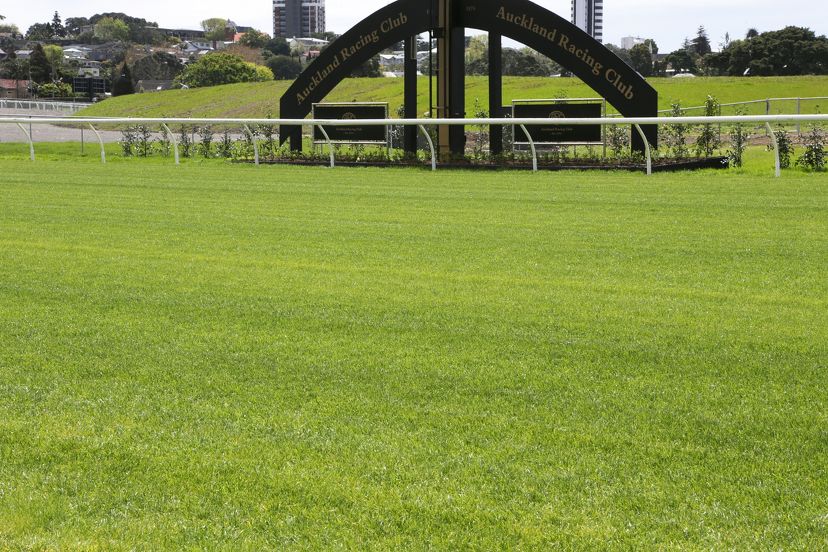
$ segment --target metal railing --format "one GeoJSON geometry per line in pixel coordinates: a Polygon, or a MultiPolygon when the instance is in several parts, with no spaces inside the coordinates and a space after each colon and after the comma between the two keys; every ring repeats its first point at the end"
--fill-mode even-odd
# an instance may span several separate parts
{"type": "Polygon", "coordinates": [[[93,104],[87,103],[78,103],[43,100],[28,100],[5,98],[7,99],[0,99],[0,109],[13,110],[13,109],[24,110],[47,111],[66,111],[74,113],[93,104]]]}
{"type": "MultiPolygon", "coordinates": [[[[764,115],[772,115],[774,104],[783,103],[790,103],[795,105],[794,114],[798,115],[802,113],[802,106],[804,102],[811,102],[824,101],[828,100],[828,96],[824,97],[795,97],[769,98],[738,102],[725,103],[717,104],[721,108],[732,108],[746,106],[763,106],[764,115]]],[[[707,106],[692,106],[690,107],[681,107],[681,111],[685,113],[703,110],[705,110],[707,106]]],[[[657,112],[661,115],[668,115],[672,113],[671,108],[657,112]]]]}
{"type": "MultiPolygon", "coordinates": [[[[87,125],[98,135],[102,162],[106,163],[105,146],[95,127],[103,124],[122,125],[152,124],[160,126],[169,137],[175,151],[175,162],[179,163],[178,144],[168,124],[242,125],[250,136],[256,153],[255,162],[259,164],[258,147],[255,134],[249,130],[250,125],[278,125],[319,127],[326,136],[325,126],[386,126],[390,125],[415,126],[426,136],[431,156],[432,171],[437,169],[437,156],[434,144],[427,130],[429,126],[464,126],[513,125],[522,129],[526,135],[532,150],[533,170],[538,171],[538,161],[534,142],[525,127],[531,125],[560,125],[573,126],[596,125],[608,126],[629,125],[636,130],[643,140],[645,149],[646,174],[652,174],[652,151],[642,126],[717,124],[763,124],[771,137],[775,158],[775,175],[781,177],[780,156],[771,124],[821,122],[828,122],[828,115],[818,114],[801,115],[720,116],[714,117],[640,117],[618,118],[569,118],[565,119],[533,118],[407,119],[326,120],[208,118],[91,118],[69,117],[41,118],[34,119],[26,117],[0,117],[0,124],[16,124],[25,135],[30,149],[30,160],[35,160],[34,142],[31,134],[24,125],[62,124],[87,125]]],[[[335,145],[328,139],[331,169],[335,166],[335,145]]]]}

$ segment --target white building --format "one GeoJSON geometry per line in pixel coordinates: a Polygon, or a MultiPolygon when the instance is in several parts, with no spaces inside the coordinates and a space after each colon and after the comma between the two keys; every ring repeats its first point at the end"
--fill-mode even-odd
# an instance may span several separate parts
{"type": "Polygon", "coordinates": [[[638,37],[633,37],[629,36],[627,37],[622,37],[621,42],[621,48],[625,50],[631,50],[634,46],[645,43],[645,39],[638,37]]]}
{"type": "Polygon", "coordinates": [[[603,0],[572,0],[572,23],[583,30],[594,38],[599,42],[603,42],[603,0]]]}

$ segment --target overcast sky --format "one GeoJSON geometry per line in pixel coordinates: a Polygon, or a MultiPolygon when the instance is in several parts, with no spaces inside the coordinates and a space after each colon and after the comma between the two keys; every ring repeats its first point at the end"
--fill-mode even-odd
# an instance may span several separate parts
{"type": "MultiPolygon", "coordinates": [[[[678,49],[684,38],[694,35],[699,25],[705,25],[715,50],[727,31],[734,38],[742,37],[748,28],[755,27],[761,31],[778,29],[788,25],[806,26],[821,34],[828,34],[828,0],[696,0],[677,2],[666,0],[605,0],[604,17],[605,41],[619,44],[622,36],[654,37],[662,52],[678,49]]],[[[252,26],[272,34],[271,0],[236,0],[232,2],[213,0],[185,1],[155,0],[45,0],[3,1],[0,5],[0,13],[24,32],[32,23],[50,20],[56,9],[62,17],[82,16],[87,17],[99,12],[122,12],[156,22],[163,27],[198,28],[199,22],[210,17],[230,18],[239,25],[252,26]]],[[[328,29],[341,33],[374,10],[390,2],[386,0],[327,0],[328,29]]],[[[570,0],[535,0],[540,4],[569,19],[570,0]]]]}

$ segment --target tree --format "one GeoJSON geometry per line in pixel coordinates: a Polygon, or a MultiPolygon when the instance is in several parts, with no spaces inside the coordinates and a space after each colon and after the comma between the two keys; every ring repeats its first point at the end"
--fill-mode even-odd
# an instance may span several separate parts
{"type": "Polygon", "coordinates": [[[17,25],[11,24],[0,24],[0,33],[7,33],[15,36],[19,34],[19,29],[17,25]]]}
{"type": "Polygon", "coordinates": [[[108,12],[101,14],[96,14],[89,19],[89,24],[95,25],[103,19],[108,18],[119,20],[126,24],[128,28],[128,38],[124,40],[142,44],[162,42],[161,36],[157,29],[157,23],[144,20],[146,19],[132,17],[126,14],[118,12],[108,12]]]}
{"type": "Polygon", "coordinates": [[[545,67],[538,58],[523,50],[518,50],[511,48],[506,48],[502,50],[503,70],[503,75],[508,76],[547,76],[545,67]]]}
{"type": "Polygon", "coordinates": [[[28,30],[26,34],[26,39],[32,41],[43,41],[52,39],[54,32],[50,23],[34,23],[28,30]]]}
{"type": "Polygon", "coordinates": [[[63,66],[64,56],[63,48],[57,45],[47,45],[43,47],[46,58],[50,66],[50,73],[52,81],[57,81],[61,70],[63,66]]]}
{"type": "Polygon", "coordinates": [[[104,17],[95,23],[94,32],[94,37],[104,41],[128,41],[130,33],[129,28],[124,21],[110,17],[104,17]]]}
{"type": "Polygon", "coordinates": [[[29,59],[29,63],[31,78],[34,82],[39,84],[49,82],[51,74],[51,67],[45,53],[43,46],[40,44],[36,44],[32,50],[29,59]]]}
{"type": "Polygon", "coordinates": [[[780,30],[758,34],[749,39],[733,41],[718,54],[705,56],[705,64],[709,67],[712,74],[722,74],[734,76],[748,75],[759,76],[779,76],[812,74],[821,75],[828,74],[828,38],[817,35],[809,29],[800,27],[787,27],[780,30]]]}
{"type": "Polygon", "coordinates": [[[302,73],[302,65],[297,59],[289,56],[281,55],[276,55],[267,59],[266,64],[272,71],[275,80],[291,80],[296,78],[302,73]]]}
{"type": "Polygon", "coordinates": [[[653,65],[653,60],[650,48],[644,43],[635,45],[630,51],[631,66],[644,77],[648,77],[652,75],[653,65]]]}
{"type": "Polygon", "coordinates": [[[632,65],[632,61],[630,57],[629,51],[623,49],[612,44],[609,43],[604,46],[620,58],[629,65],[632,65]]]}
{"type": "Polygon", "coordinates": [[[381,77],[382,75],[380,68],[379,56],[374,56],[363,64],[356,70],[351,73],[351,77],[358,78],[374,78],[381,77]]]}
{"type": "Polygon", "coordinates": [[[644,43],[648,48],[652,56],[656,56],[658,54],[659,50],[657,43],[652,39],[645,39],[644,43]]]}
{"type": "Polygon", "coordinates": [[[757,29],[754,28],[750,28],[746,33],[746,37],[745,35],[746,40],[750,40],[756,37],[760,34],[757,29]]]}
{"type": "Polygon", "coordinates": [[[270,39],[270,36],[262,32],[252,28],[251,30],[243,34],[239,42],[242,45],[252,48],[263,49],[268,43],[270,39]]]}
{"type": "Polygon", "coordinates": [[[695,60],[689,51],[685,48],[682,48],[667,55],[666,60],[677,73],[688,72],[695,72],[697,69],[695,60]]]}
{"type": "Polygon", "coordinates": [[[696,37],[691,42],[693,51],[698,57],[704,56],[712,52],[711,45],[704,26],[699,26],[696,37]]]}
{"type": "Polygon", "coordinates": [[[88,19],[83,17],[71,18],[72,17],[65,19],[64,27],[68,36],[72,36],[74,37],[80,35],[83,27],[89,25],[90,23],[88,19]]]}
{"type": "Polygon", "coordinates": [[[54,35],[61,37],[65,37],[67,33],[62,22],[58,12],[55,11],[51,24],[53,31],[54,35]]]}
{"type": "Polygon", "coordinates": [[[279,37],[268,40],[264,47],[265,52],[269,52],[272,56],[290,56],[291,51],[288,42],[283,38],[279,37]]]}
{"type": "MultiPolygon", "coordinates": [[[[244,82],[257,82],[265,80],[265,74],[256,68],[261,67],[248,62],[235,55],[223,53],[212,53],[187,66],[185,70],[176,80],[182,84],[192,87],[202,87],[244,82]]],[[[269,79],[273,80],[273,74],[268,69],[269,79]]]]}
{"type": "Polygon", "coordinates": [[[489,70],[488,57],[488,36],[484,35],[479,35],[471,38],[465,54],[466,62],[466,75],[487,75],[489,70]]]}
{"type": "Polygon", "coordinates": [[[125,62],[121,69],[120,76],[113,82],[112,91],[113,97],[118,96],[133,94],[135,93],[132,75],[128,65],[125,62]]]}
{"type": "Polygon", "coordinates": [[[227,35],[227,26],[228,22],[226,19],[218,18],[211,18],[201,22],[201,26],[205,33],[205,39],[215,42],[218,41],[224,41],[227,35]]]}

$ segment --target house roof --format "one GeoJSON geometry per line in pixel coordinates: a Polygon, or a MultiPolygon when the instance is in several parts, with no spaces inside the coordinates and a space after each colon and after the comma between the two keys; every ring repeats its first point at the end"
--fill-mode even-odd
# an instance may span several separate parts
{"type": "Polygon", "coordinates": [[[18,80],[16,81],[12,79],[0,79],[0,89],[8,89],[12,90],[19,89],[23,89],[27,88],[29,84],[29,80],[18,80]]]}

